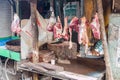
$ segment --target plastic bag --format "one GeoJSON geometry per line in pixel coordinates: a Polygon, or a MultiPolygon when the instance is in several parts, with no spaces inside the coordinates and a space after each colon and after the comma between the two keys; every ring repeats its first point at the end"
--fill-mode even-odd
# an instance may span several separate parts
{"type": "Polygon", "coordinates": [[[39,34],[38,41],[39,39],[39,46],[43,45],[44,43],[51,42],[53,37],[53,33],[48,31],[47,28],[47,24],[48,24],[46,20],[40,15],[38,11],[36,12],[37,14],[37,22],[39,34]]]}
{"type": "MultiPolygon", "coordinates": [[[[47,23],[45,19],[38,13],[38,10],[36,13],[37,18],[36,22],[37,21],[38,30],[39,34],[38,39],[39,43],[38,41],[39,45],[40,46],[41,46],[46,43],[52,41],[53,33],[46,30],[48,29],[45,27],[47,27],[47,23]]],[[[30,45],[32,44],[32,35],[31,31],[32,33],[31,19],[30,19],[27,24],[27,25],[22,28],[22,33],[21,34],[23,35],[21,35],[29,46],[30,45]]]]}

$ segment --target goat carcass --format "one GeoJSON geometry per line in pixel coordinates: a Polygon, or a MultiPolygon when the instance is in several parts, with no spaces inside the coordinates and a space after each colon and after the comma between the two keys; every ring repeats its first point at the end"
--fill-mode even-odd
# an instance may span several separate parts
{"type": "Polygon", "coordinates": [[[52,12],[52,13],[49,20],[48,27],[47,25],[47,30],[52,32],[53,30],[53,26],[55,25],[56,21],[54,14],[54,12],[52,12]]]}
{"type": "Polygon", "coordinates": [[[88,47],[88,42],[89,42],[86,28],[86,19],[87,18],[83,17],[81,19],[81,23],[82,24],[78,25],[79,29],[78,32],[79,30],[78,35],[78,40],[79,44],[81,44],[85,45],[85,53],[87,53],[88,47]]]}
{"type": "Polygon", "coordinates": [[[62,32],[62,25],[59,17],[58,15],[58,20],[55,24],[53,28],[53,30],[54,40],[58,40],[58,39],[62,38],[62,34],[61,36],[62,32]]]}
{"type": "Polygon", "coordinates": [[[72,30],[76,30],[74,31],[78,32],[78,28],[79,20],[77,17],[74,17],[71,21],[69,25],[69,31],[70,35],[69,48],[70,50],[72,47],[72,30]]]}
{"type": "Polygon", "coordinates": [[[20,20],[17,14],[14,14],[14,19],[11,25],[11,28],[12,32],[19,34],[20,34],[21,29],[19,24],[20,20]]]}
{"type": "Polygon", "coordinates": [[[68,18],[66,16],[64,19],[64,27],[62,35],[62,38],[65,38],[63,39],[68,41],[69,37],[68,30],[68,18]]]}
{"type": "Polygon", "coordinates": [[[98,18],[98,14],[96,13],[90,25],[92,29],[93,34],[96,39],[100,39],[100,26],[98,18]]]}

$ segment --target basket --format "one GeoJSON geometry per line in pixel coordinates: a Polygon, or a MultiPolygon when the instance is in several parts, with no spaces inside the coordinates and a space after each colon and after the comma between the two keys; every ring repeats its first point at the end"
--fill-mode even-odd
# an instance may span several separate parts
{"type": "Polygon", "coordinates": [[[15,39],[17,40],[13,40],[6,42],[6,47],[7,49],[12,51],[19,52],[21,51],[20,43],[20,39],[15,39]]]}

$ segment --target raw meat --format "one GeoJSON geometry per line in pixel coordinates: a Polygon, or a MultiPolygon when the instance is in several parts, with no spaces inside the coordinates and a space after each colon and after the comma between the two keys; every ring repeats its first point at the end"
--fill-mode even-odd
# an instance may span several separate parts
{"type": "Polygon", "coordinates": [[[93,34],[96,39],[100,39],[100,26],[98,18],[98,14],[96,13],[90,25],[92,29],[93,34]]]}
{"type": "Polygon", "coordinates": [[[21,31],[20,26],[19,24],[20,20],[17,14],[14,14],[14,19],[11,25],[11,28],[12,32],[19,34],[20,34],[21,31]]]}
{"type": "Polygon", "coordinates": [[[78,36],[78,40],[79,44],[81,44],[85,45],[85,53],[87,53],[88,45],[89,40],[88,39],[86,27],[86,19],[87,18],[83,17],[81,19],[81,23],[82,24],[78,25],[79,29],[78,36]]]}
{"type": "Polygon", "coordinates": [[[66,16],[64,19],[64,27],[62,35],[63,38],[68,41],[69,37],[68,30],[68,18],[66,16]]]}
{"type": "Polygon", "coordinates": [[[56,22],[56,19],[54,15],[54,13],[53,11],[50,17],[49,22],[47,28],[47,30],[52,32],[53,30],[53,28],[56,22]]]}
{"type": "Polygon", "coordinates": [[[53,28],[54,40],[58,40],[58,39],[62,38],[62,25],[59,17],[58,15],[58,20],[55,24],[53,28]]]}
{"type": "Polygon", "coordinates": [[[78,28],[79,20],[77,17],[74,17],[71,21],[69,25],[70,28],[75,31],[78,32],[78,28]]]}
{"type": "Polygon", "coordinates": [[[70,50],[72,47],[72,30],[76,30],[74,31],[78,32],[78,28],[79,20],[77,17],[74,17],[71,21],[69,25],[69,31],[70,35],[69,48],[70,50]]]}

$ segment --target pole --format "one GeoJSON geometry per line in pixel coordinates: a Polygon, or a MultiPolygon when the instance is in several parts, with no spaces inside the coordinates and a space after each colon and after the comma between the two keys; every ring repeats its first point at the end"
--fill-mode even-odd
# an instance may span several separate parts
{"type": "Polygon", "coordinates": [[[102,0],[96,0],[98,9],[98,14],[100,25],[101,38],[102,38],[103,47],[105,59],[106,69],[106,80],[113,80],[112,71],[110,65],[110,57],[109,56],[107,43],[105,30],[105,26],[104,22],[103,13],[102,0]]]}
{"type": "Polygon", "coordinates": [[[80,1],[81,5],[80,3],[81,7],[80,5],[81,11],[81,16],[80,14],[81,17],[84,16],[84,0],[80,0],[81,2],[80,1]]]}
{"type": "MultiPolygon", "coordinates": [[[[32,59],[33,63],[37,63],[39,61],[38,50],[38,29],[37,25],[36,21],[37,23],[36,18],[36,11],[37,7],[36,9],[37,5],[37,0],[30,0],[31,12],[31,19],[32,33],[32,38],[33,36],[32,41],[32,49],[33,57],[32,55],[33,58],[32,59]]],[[[35,73],[33,73],[33,80],[38,80],[38,75],[35,73]]]]}

